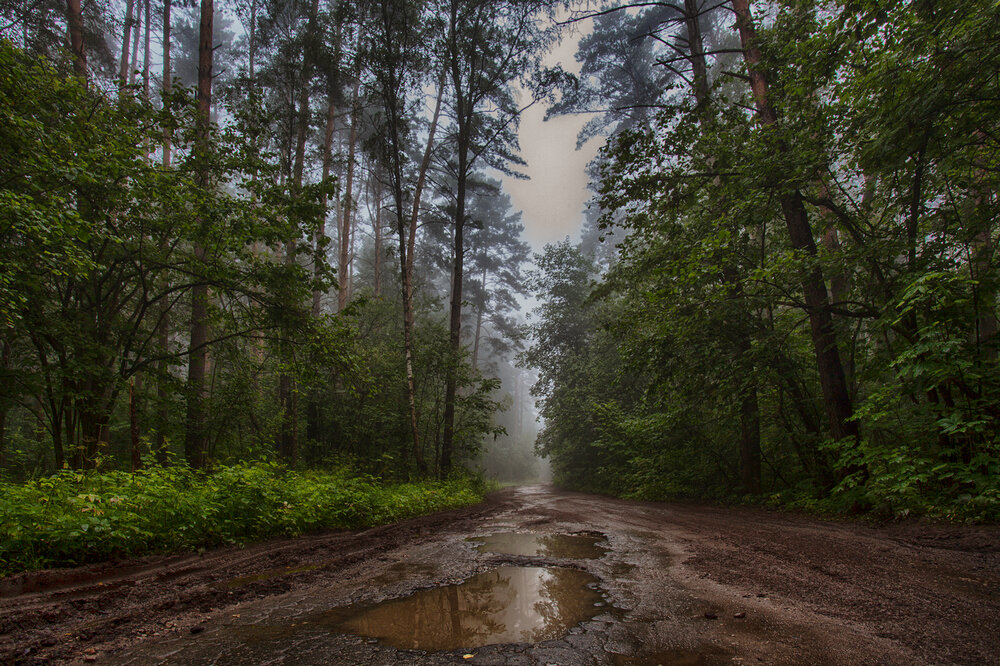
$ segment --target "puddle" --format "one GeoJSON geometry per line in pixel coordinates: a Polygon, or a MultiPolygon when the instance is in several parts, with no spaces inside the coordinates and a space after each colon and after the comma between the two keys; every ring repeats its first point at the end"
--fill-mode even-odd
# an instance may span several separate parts
{"type": "Polygon", "coordinates": [[[507,532],[491,534],[483,537],[469,537],[467,541],[480,543],[477,549],[481,552],[520,556],[536,556],[573,559],[592,559],[602,557],[608,549],[598,544],[604,541],[603,537],[590,535],[540,534],[507,532]]]}
{"type": "Polygon", "coordinates": [[[430,651],[472,649],[490,644],[536,642],[563,637],[574,626],[607,610],[601,594],[597,590],[597,579],[583,571],[558,567],[514,567],[506,566],[478,574],[460,584],[421,590],[410,596],[359,609],[338,609],[314,618],[311,623],[324,624],[337,631],[369,637],[396,648],[430,651]]]}

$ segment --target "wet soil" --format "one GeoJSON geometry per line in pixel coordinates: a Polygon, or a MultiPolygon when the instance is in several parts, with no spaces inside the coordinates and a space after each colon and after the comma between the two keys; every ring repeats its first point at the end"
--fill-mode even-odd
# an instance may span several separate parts
{"type": "Polygon", "coordinates": [[[443,664],[987,664],[1000,662],[1000,530],[913,524],[877,527],[753,509],[623,501],[534,486],[501,491],[480,505],[359,532],[334,532],[191,555],[136,560],[70,570],[39,572],[0,581],[0,662],[6,663],[443,664]],[[407,626],[411,638],[438,632],[457,617],[457,627],[491,627],[487,633],[433,645],[385,635],[384,626],[407,626]],[[532,614],[561,618],[547,634],[500,634],[532,614]],[[542,536],[574,545],[590,551],[547,550],[542,536]],[[512,599],[495,593],[503,587],[519,590],[512,599]],[[523,536],[485,539],[505,532],[523,536]]]}

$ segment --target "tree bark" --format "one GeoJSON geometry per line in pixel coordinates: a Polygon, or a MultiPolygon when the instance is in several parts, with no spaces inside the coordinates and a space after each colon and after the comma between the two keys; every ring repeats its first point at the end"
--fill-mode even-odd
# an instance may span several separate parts
{"type": "Polygon", "coordinates": [[[381,297],[383,240],[382,237],[382,185],[376,170],[373,165],[372,173],[373,187],[373,196],[375,203],[375,212],[373,222],[374,244],[374,274],[373,278],[374,286],[374,294],[375,298],[381,297]]]}
{"type": "MultiPolygon", "coordinates": [[[[308,134],[310,91],[315,30],[318,11],[318,0],[313,0],[309,9],[303,56],[302,72],[299,93],[295,148],[292,179],[292,197],[296,199],[301,195],[303,181],[306,139],[308,134]]],[[[291,376],[284,372],[279,377],[278,397],[282,415],[282,428],[279,438],[279,453],[289,465],[296,466],[298,457],[298,395],[291,376]]],[[[296,231],[294,236],[285,242],[285,264],[292,265],[296,262],[298,239],[296,231]]]]}
{"type": "Polygon", "coordinates": [[[122,85],[127,79],[130,59],[129,54],[129,49],[133,24],[134,20],[133,17],[135,0],[128,0],[126,4],[126,14],[123,31],[123,35],[119,71],[119,78],[122,85]]]}
{"type": "MultiPolygon", "coordinates": [[[[165,357],[158,362],[157,399],[158,414],[156,424],[156,437],[154,447],[158,462],[162,465],[168,463],[166,432],[170,412],[168,407],[169,393],[169,364],[165,357]]],[[[164,0],[163,21],[163,62],[162,85],[165,103],[171,91],[172,83],[171,60],[171,0],[164,0]]],[[[165,298],[161,305],[160,317],[157,332],[161,354],[166,355],[169,349],[169,316],[170,306],[165,298]]],[[[171,130],[168,124],[163,127],[162,150],[162,163],[165,170],[171,168],[171,130]]]]}
{"type": "MultiPolygon", "coordinates": [[[[355,207],[353,190],[357,139],[360,81],[359,72],[355,71],[356,77],[352,98],[351,127],[349,135],[347,169],[340,236],[338,283],[338,311],[342,311],[346,306],[350,296],[350,256],[352,233],[352,214],[355,207]]],[[[357,67],[361,67],[359,58],[357,67]]]]}
{"type": "Polygon", "coordinates": [[[81,4],[81,0],[67,0],[67,19],[70,45],[73,56],[74,72],[87,86],[87,73],[86,54],[84,40],[84,30],[81,4]]]}
{"type": "MultiPolygon", "coordinates": [[[[322,168],[322,178],[325,183],[329,179],[333,154],[332,145],[336,122],[336,106],[332,93],[328,98],[327,115],[324,136],[322,168]]],[[[314,279],[318,280],[320,269],[325,260],[326,223],[328,208],[328,198],[325,192],[321,196],[321,220],[316,234],[314,248],[314,279]]],[[[321,311],[321,300],[324,292],[317,288],[313,291],[312,317],[318,318],[321,311]]]]}
{"type": "MultiPolygon", "coordinates": [[[[445,86],[445,76],[443,71],[439,83],[437,96],[428,135],[428,139],[422,159],[414,192],[414,199],[406,239],[405,252],[401,246],[401,258],[403,266],[404,344],[405,365],[411,434],[415,459],[422,470],[425,466],[423,453],[421,448],[416,403],[416,389],[413,362],[413,345],[415,322],[415,314],[413,302],[413,278],[415,242],[423,190],[433,151],[435,136],[439,121],[445,86]]],[[[402,247],[404,235],[400,229],[400,244],[402,247]]]]}
{"type": "Polygon", "coordinates": [[[472,360],[472,365],[473,369],[478,369],[478,361],[480,345],[480,341],[484,312],[486,305],[486,294],[487,272],[484,267],[481,276],[481,282],[480,286],[483,299],[481,303],[477,304],[476,311],[476,324],[474,338],[472,360]]]}
{"type": "Polygon", "coordinates": [[[130,86],[135,83],[135,74],[138,67],[138,57],[140,34],[140,27],[142,23],[142,4],[136,8],[136,18],[132,33],[132,44],[131,63],[128,72],[128,82],[130,86]]]}
{"type": "MultiPolygon", "coordinates": [[[[858,425],[852,420],[853,411],[830,312],[827,290],[821,269],[817,266],[806,270],[803,285],[806,307],[809,317],[814,350],[832,437],[837,440],[848,438],[857,439],[859,435],[858,425]]],[[[767,79],[760,67],[762,59],[760,50],[756,45],[756,36],[748,0],[733,0],[733,5],[758,116],[765,126],[772,127],[777,125],[777,115],[769,101],[767,79]]],[[[793,248],[813,259],[817,253],[816,245],[800,191],[795,189],[780,194],[779,200],[793,248]]],[[[786,153],[788,147],[779,144],[778,149],[786,153]]]]}
{"type": "MultiPolygon", "coordinates": [[[[201,282],[192,288],[190,349],[188,375],[187,429],[185,443],[185,457],[193,468],[202,468],[206,465],[207,447],[205,403],[206,399],[206,379],[208,351],[208,286],[201,282]]],[[[198,185],[207,191],[211,182],[208,164],[213,54],[213,30],[214,8],[213,0],[201,0],[197,108],[197,133],[195,145],[198,161],[198,185]]],[[[204,265],[207,254],[200,241],[195,244],[194,251],[196,263],[204,265]]],[[[206,222],[201,220],[202,232],[206,231],[206,222]]]]}
{"type": "Polygon", "coordinates": [[[150,0],[145,0],[145,11],[146,21],[144,35],[144,53],[143,76],[143,96],[146,101],[149,101],[150,95],[150,58],[151,28],[152,24],[151,19],[151,5],[150,0]]]}

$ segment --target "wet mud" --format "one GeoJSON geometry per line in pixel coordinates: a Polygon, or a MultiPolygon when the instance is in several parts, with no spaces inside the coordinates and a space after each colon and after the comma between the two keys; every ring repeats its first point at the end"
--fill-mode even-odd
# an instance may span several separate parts
{"type": "Polygon", "coordinates": [[[997,529],[906,524],[874,527],[745,508],[630,502],[532,487],[504,490],[478,506],[360,532],[335,532],[189,555],[128,561],[64,571],[41,572],[0,581],[0,663],[217,664],[563,664],[976,664],[995,663],[1000,649],[1000,535],[997,529]]]}
{"type": "Polygon", "coordinates": [[[603,535],[582,535],[503,532],[477,537],[470,537],[467,541],[478,543],[477,548],[478,552],[512,555],[575,559],[583,559],[598,558],[604,555],[607,550],[602,544],[604,540],[603,535]]]}

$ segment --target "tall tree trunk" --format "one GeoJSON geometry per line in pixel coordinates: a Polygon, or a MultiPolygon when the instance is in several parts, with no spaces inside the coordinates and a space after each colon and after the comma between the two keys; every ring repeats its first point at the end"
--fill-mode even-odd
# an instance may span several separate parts
{"type": "Polygon", "coordinates": [[[478,369],[479,365],[478,363],[481,333],[484,313],[487,303],[486,289],[487,279],[487,271],[484,267],[481,274],[481,281],[480,285],[482,300],[476,307],[476,324],[474,338],[472,361],[472,365],[473,369],[478,369]]]}
{"type": "Polygon", "coordinates": [[[74,71],[77,77],[87,85],[87,73],[86,54],[84,40],[84,28],[82,15],[81,0],[67,0],[67,17],[69,40],[73,57],[74,71]]]}
{"type": "MultiPolygon", "coordinates": [[[[823,396],[833,439],[858,438],[858,425],[852,420],[853,411],[830,312],[827,290],[821,269],[816,267],[806,271],[803,288],[823,396]]],[[[748,0],[733,0],[733,6],[758,115],[763,125],[777,126],[777,115],[768,98],[768,83],[761,66],[761,53],[756,44],[756,36],[748,0]]],[[[813,258],[817,253],[816,244],[800,192],[796,189],[780,193],[779,199],[792,245],[797,250],[813,258]]],[[[787,147],[779,144],[778,149],[787,152],[787,147]]]]}
{"type": "MultiPolygon", "coordinates": [[[[188,372],[187,427],[185,446],[185,455],[191,467],[202,468],[206,465],[207,443],[205,404],[206,400],[206,376],[208,352],[208,286],[200,282],[192,289],[190,350],[188,372]]],[[[201,0],[197,109],[197,133],[195,145],[198,161],[198,185],[207,191],[211,182],[208,164],[209,151],[213,52],[213,25],[214,11],[213,0],[201,0]]],[[[198,241],[194,248],[196,262],[203,265],[207,257],[205,248],[198,241]]],[[[206,221],[202,219],[201,224],[205,232],[206,221]]]]}
{"type": "MultiPolygon", "coordinates": [[[[172,90],[171,47],[171,12],[172,0],[164,0],[163,19],[163,35],[162,42],[163,56],[162,87],[165,103],[172,90]]],[[[172,131],[168,123],[163,127],[163,165],[165,169],[169,169],[171,165],[171,153],[172,131]]]]}
{"type": "Polygon", "coordinates": [[[151,28],[152,24],[151,17],[151,5],[150,0],[145,0],[145,10],[146,20],[144,36],[144,53],[143,76],[143,97],[147,102],[150,97],[150,60],[151,28]]]}
{"type": "MultiPolygon", "coordinates": [[[[313,0],[310,6],[306,31],[296,124],[296,138],[291,187],[292,197],[296,199],[301,195],[303,181],[306,139],[308,134],[310,91],[316,20],[318,12],[318,0],[313,0]]],[[[290,466],[297,465],[298,453],[298,395],[291,376],[284,372],[279,377],[278,397],[282,415],[282,429],[279,438],[279,453],[290,466]]],[[[297,223],[295,235],[285,242],[285,261],[289,266],[296,262],[298,239],[297,223]]]]}
{"type": "Polygon", "coordinates": [[[132,44],[131,63],[128,72],[128,82],[130,86],[135,83],[135,74],[138,67],[138,58],[140,34],[139,28],[142,24],[142,6],[141,4],[136,7],[136,18],[132,33],[132,44]]]}
{"type": "Polygon", "coordinates": [[[439,121],[445,86],[445,75],[443,71],[438,83],[438,91],[425,149],[422,159],[414,192],[413,204],[406,235],[400,228],[400,236],[404,317],[404,353],[411,435],[415,459],[422,471],[425,466],[420,440],[416,402],[416,388],[413,364],[413,345],[415,322],[415,314],[413,300],[413,280],[415,241],[418,225],[422,195],[433,152],[435,136],[439,121]],[[406,240],[403,249],[404,235],[406,240]]]}
{"type": "MultiPolygon", "coordinates": [[[[324,136],[322,167],[322,178],[325,183],[329,179],[333,155],[332,144],[334,136],[336,123],[336,106],[333,94],[328,97],[327,114],[324,136]]],[[[327,239],[326,230],[326,222],[328,211],[328,198],[325,192],[321,196],[321,217],[314,244],[314,279],[318,279],[321,268],[325,262],[325,243],[327,239]]],[[[317,287],[313,292],[312,313],[314,318],[319,317],[321,310],[321,300],[324,292],[317,287]]]]}
{"type": "Polygon", "coordinates": [[[446,387],[444,417],[444,428],[441,449],[441,473],[446,476],[451,469],[454,445],[457,387],[457,366],[460,361],[462,300],[464,269],[464,233],[467,180],[467,152],[469,145],[470,134],[467,126],[459,128],[458,157],[458,179],[456,191],[456,208],[454,224],[454,237],[452,287],[449,322],[449,355],[446,371],[446,387]]]}
{"type": "MultiPolygon", "coordinates": [[[[339,236],[340,240],[338,271],[338,311],[342,311],[346,307],[350,294],[350,254],[352,234],[352,214],[355,207],[353,190],[356,152],[359,107],[360,77],[357,77],[352,95],[351,126],[349,135],[347,169],[341,228],[339,236]]],[[[360,67],[360,58],[358,58],[358,67],[360,67]]],[[[355,71],[356,77],[361,72],[355,71]]]]}
{"type": "Polygon", "coordinates": [[[381,297],[383,243],[382,234],[382,185],[377,172],[373,164],[372,174],[371,178],[373,182],[373,196],[375,203],[375,209],[373,221],[374,243],[374,275],[373,279],[374,294],[375,298],[381,297]]]}
{"type": "MultiPolygon", "coordinates": [[[[313,276],[317,282],[323,265],[326,261],[326,221],[328,213],[328,198],[324,190],[320,199],[320,220],[314,240],[313,251],[313,276]]],[[[329,179],[332,160],[332,144],[336,122],[336,108],[334,94],[328,95],[327,114],[324,136],[322,167],[322,179],[324,183],[329,179]]],[[[319,399],[315,391],[309,391],[306,408],[306,438],[314,442],[320,440],[320,410],[319,399]]],[[[311,314],[314,319],[319,318],[321,313],[323,291],[317,287],[313,290],[311,314]]]]}
{"type": "Polygon", "coordinates": [[[127,79],[130,59],[129,56],[129,49],[133,24],[134,20],[133,17],[135,0],[127,0],[126,7],[126,14],[123,31],[123,36],[121,48],[121,53],[119,69],[119,78],[122,85],[127,79]]]}
{"type": "MultiPolygon", "coordinates": [[[[169,350],[169,335],[170,331],[169,316],[170,306],[166,298],[162,300],[157,332],[161,354],[165,357],[158,362],[157,399],[157,407],[158,411],[155,446],[155,453],[160,464],[166,464],[168,460],[167,450],[166,429],[169,422],[169,366],[166,356],[169,350]]],[[[162,41],[163,61],[162,86],[165,102],[171,91],[172,85],[171,58],[171,0],[164,0],[163,21],[163,37],[162,41]]],[[[163,127],[162,150],[163,169],[171,169],[171,130],[168,124],[163,127]]]]}
{"type": "Polygon", "coordinates": [[[692,86],[700,113],[704,113],[704,108],[709,100],[709,89],[707,71],[707,64],[704,51],[700,17],[702,12],[699,6],[699,0],[685,0],[684,18],[688,36],[689,47],[691,54],[690,60],[692,68],[692,86]]]}

